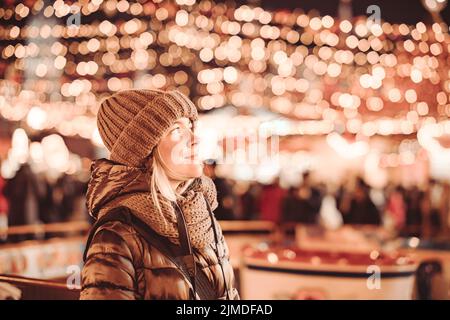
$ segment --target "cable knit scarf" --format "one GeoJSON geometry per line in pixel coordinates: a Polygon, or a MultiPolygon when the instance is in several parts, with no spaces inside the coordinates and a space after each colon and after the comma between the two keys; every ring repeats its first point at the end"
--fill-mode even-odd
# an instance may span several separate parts
{"type": "MultiPolygon", "coordinates": [[[[98,211],[98,217],[104,214],[109,210],[118,206],[125,206],[129,208],[143,221],[159,234],[166,237],[175,244],[179,244],[179,239],[175,209],[171,202],[158,193],[161,210],[160,213],[153,201],[148,185],[151,173],[140,169],[114,164],[103,158],[99,163],[93,163],[91,177],[88,188],[87,197],[88,206],[91,212],[98,211]],[[110,189],[105,192],[105,188],[110,189]]],[[[177,202],[180,207],[185,218],[192,246],[196,248],[203,248],[210,244],[214,243],[214,235],[208,210],[205,200],[209,202],[213,211],[217,206],[217,197],[215,185],[210,178],[203,176],[200,178],[196,178],[177,202]]],[[[220,239],[222,235],[219,224],[213,219],[220,239]]]]}

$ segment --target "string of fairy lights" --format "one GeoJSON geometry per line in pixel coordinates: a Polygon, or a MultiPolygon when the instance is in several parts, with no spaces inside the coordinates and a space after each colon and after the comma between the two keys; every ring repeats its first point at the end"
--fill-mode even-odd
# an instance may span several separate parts
{"type": "Polygon", "coordinates": [[[208,0],[146,1],[109,0],[59,1],[48,3],[41,0],[32,0],[22,3],[10,1],[0,9],[0,74],[0,115],[7,120],[24,122],[30,130],[56,129],[62,135],[78,135],[99,143],[95,120],[99,100],[112,92],[130,88],[177,88],[189,96],[202,111],[233,105],[241,111],[262,108],[278,113],[292,120],[281,130],[283,134],[315,134],[348,133],[366,138],[376,135],[414,135],[422,128],[431,128],[433,138],[450,132],[447,120],[450,115],[450,77],[449,62],[450,39],[446,23],[408,25],[385,22],[376,23],[364,16],[346,20],[295,10],[269,11],[257,6],[237,5],[231,2],[217,3],[208,0]]]}

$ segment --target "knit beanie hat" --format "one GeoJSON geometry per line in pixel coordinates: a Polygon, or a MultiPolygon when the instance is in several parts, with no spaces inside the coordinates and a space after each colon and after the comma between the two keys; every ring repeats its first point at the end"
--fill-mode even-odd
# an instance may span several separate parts
{"type": "Polygon", "coordinates": [[[97,116],[97,124],[100,135],[104,144],[110,152],[110,160],[126,165],[136,167],[144,167],[144,161],[158,143],[163,135],[178,118],[187,117],[193,121],[197,120],[197,109],[191,100],[177,90],[167,91],[151,89],[153,90],[127,90],[121,91],[107,98],[101,104],[97,116]]]}

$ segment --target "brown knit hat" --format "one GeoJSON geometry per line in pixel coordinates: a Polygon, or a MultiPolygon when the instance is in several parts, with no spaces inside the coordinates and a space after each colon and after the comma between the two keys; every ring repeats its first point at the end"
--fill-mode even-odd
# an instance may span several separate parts
{"type": "Polygon", "coordinates": [[[104,144],[111,153],[110,160],[134,167],[142,167],[145,159],[152,151],[166,130],[179,118],[186,117],[194,121],[197,117],[197,110],[192,101],[179,91],[145,90],[125,90],[117,93],[107,98],[101,103],[97,116],[97,124],[99,132],[104,144]]]}

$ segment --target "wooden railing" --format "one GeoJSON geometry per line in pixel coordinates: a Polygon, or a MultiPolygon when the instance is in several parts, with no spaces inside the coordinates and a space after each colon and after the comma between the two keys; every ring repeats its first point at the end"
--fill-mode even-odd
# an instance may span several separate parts
{"type": "Polygon", "coordinates": [[[75,300],[79,299],[80,289],[78,286],[73,289],[69,289],[65,283],[61,282],[37,279],[32,279],[18,276],[0,275],[0,283],[7,283],[17,288],[21,291],[21,300],[75,300]]]}
{"type": "MultiPolygon", "coordinates": [[[[79,233],[87,233],[91,225],[89,222],[83,221],[72,221],[68,222],[45,224],[40,224],[17,226],[12,226],[8,228],[6,232],[8,236],[26,235],[45,234],[50,234],[79,233]]],[[[224,233],[245,232],[271,232],[275,230],[275,224],[267,221],[261,221],[223,220],[224,221],[219,221],[224,233]]]]}
{"type": "Polygon", "coordinates": [[[226,235],[226,233],[269,233],[275,231],[276,226],[273,222],[265,221],[251,220],[253,221],[243,220],[223,220],[219,222],[223,231],[226,235]]]}
{"type": "Polygon", "coordinates": [[[48,233],[77,233],[86,232],[90,227],[90,223],[85,221],[72,221],[68,222],[45,224],[37,224],[29,225],[13,226],[9,227],[6,232],[8,236],[19,235],[45,234],[48,233]]]}

